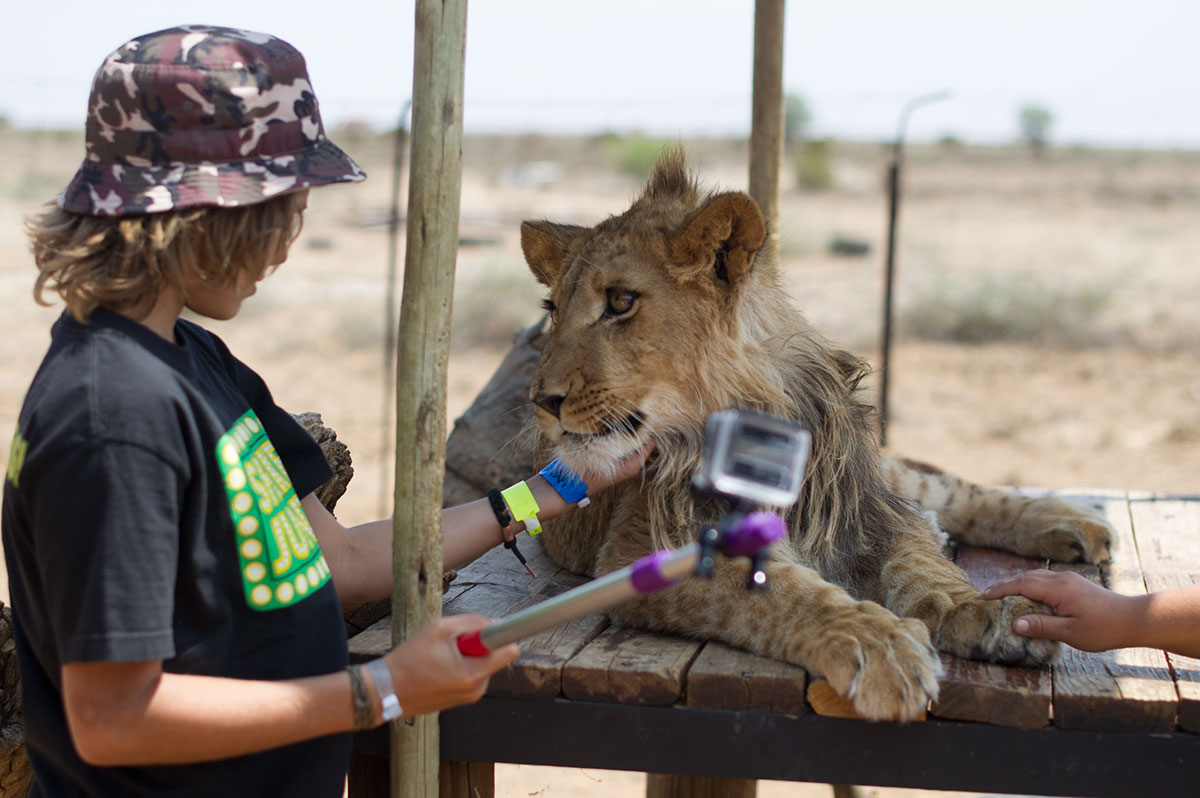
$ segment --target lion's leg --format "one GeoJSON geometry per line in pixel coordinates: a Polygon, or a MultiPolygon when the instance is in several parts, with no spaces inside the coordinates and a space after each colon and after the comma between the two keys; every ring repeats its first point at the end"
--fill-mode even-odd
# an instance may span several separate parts
{"type": "Polygon", "coordinates": [[[1000,548],[1031,557],[1067,562],[1101,562],[1109,559],[1114,537],[1113,531],[1106,521],[1086,507],[1055,497],[1034,498],[977,485],[918,462],[894,460],[885,456],[883,462],[893,490],[900,496],[937,513],[940,526],[954,539],[972,545],[1000,548]]]}
{"type": "MultiPolygon", "coordinates": [[[[748,565],[745,561],[719,560],[713,579],[691,577],[674,586],[623,605],[611,613],[616,621],[634,626],[718,640],[757,653],[797,664],[826,677],[837,691],[851,700],[859,714],[874,719],[911,719],[917,717],[936,694],[941,667],[924,626],[913,620],[899,618],[876,603],[856,600],[840,588],[822,580],[814,570],[791,563],[773,563],[768,566],[768,590],[745,589],[748,565]]],[[[629,563],[627,558],[605,562],[603,570],[611,570],[629,563]]]]}
{"type": "Polygon", "coordinates": [[[1050,609],[1021,597],[1007,597],[1001,600],[985,601],[977,598],[978,592],[961,569],[942,555],[936,527],[928,518],[919,517],[910,528],[901,532],[886,555],[880,578],[880,591],[884,605],[899,615],[921,621],[927,628],[934,645],[945,652],[961,657],[1026,666],[1039,666],[1055,660],[1060,649],[1057,642],[1020,637],[1012,632],[1012,621],[1021,615],[1034,612],[1050,613],[1050,609]]]}

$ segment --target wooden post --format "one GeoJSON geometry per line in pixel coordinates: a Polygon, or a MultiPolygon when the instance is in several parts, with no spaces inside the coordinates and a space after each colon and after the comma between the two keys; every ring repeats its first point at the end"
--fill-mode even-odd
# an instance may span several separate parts
{"type": "Polygon", "coordinates": [[[658,774],[648,773],[647,778],[646,798],[754,798],[757,794],[757,781],[752,779],[719,778],[658,774]]]}
{"type": "MultiPolygon", "coordinates": [[[[394,581],[392,624],[393,643],[399,643],[441,614],[442,574],[440,511],[445,458],[447,373],[453,282],[457,243],[461,181],[463,71],[465,51],[466,0],[416,0],[411,160],[405,268],[398,341],[396,457],[394,505],[394,581]]],[[[426,798],[437,794],[439,779],[439,731],[437,715],[427,715],[391,724],[391,778],[393,798],[426,798]]]]}
{"type": "Polygon", "coordinates": [[[784,147],[784,99],[782,74],[785,0],[756,0],[754,34],[752,120],[750,142],[749,193],[760,207],[768,226],[767,251],[777,257],[779,253],[780,172],[784,147]]]}

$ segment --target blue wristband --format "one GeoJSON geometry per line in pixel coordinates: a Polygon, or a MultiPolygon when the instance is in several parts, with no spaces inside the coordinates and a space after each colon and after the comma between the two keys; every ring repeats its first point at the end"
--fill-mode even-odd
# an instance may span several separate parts
{"type": "Polygon", "coordinates": [[[590,501],[587,495],[588,487],[581,478],[557,459],[554,459],[539,472],[567,504],[575,504],[580,507],[586,506],[590,501]]]}

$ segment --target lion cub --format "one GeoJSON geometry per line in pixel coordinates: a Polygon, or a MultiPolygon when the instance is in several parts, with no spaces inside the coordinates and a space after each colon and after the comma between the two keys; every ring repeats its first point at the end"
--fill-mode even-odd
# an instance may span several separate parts
{"type": "Polygon", "coordinates": [[[621,567],[659,547],[685,545],[723,508],[688,491],[700,461],[705,419],[714,410],[740,406],[798,421],[814,435],[801,502],[785,511],[791,537],[774,548],[767,592],[744,590],[746,563],[722,561],[714,581],[690,580],[614,610],[614,619],[638,627],[710,638],[797,664],[823,676],[868,719],[911,719],[937,694],[941,666],[934,647],[958,656],[1029,666],[1046,665],[1059,653],[1057,643],[1021,638],[1011,632],[1011,620],[1022,613],[1050,611],[1021,597],[982,602],[963,571],[942,555],[940,526],[954,539],[1057,560],[1098,562],[1107,558],[1112,537],[1109,525],[1086,509],[1055,498],[1033,499],[970,484],[953,476],[895,461],[878,451],[874,411],[857,400],[857,390],[869,367],[861,358],[832,345],[797,311],[780,284],[776,266],[760,252],[767,230],[758,206],[744,193],[702,193],[678,149],[663,154],[641,196],[624,212],[589,228],[534,220],[521,225],[522,249],[534,276],[549,289],[550,331],[530,390],[544,447],[578,470],[616,461],[652,437],[658,444],[642,480],[630,480],[598,495],[591,508],[548,521],[543,547],[560,565],[595,577],[621,567]]]}

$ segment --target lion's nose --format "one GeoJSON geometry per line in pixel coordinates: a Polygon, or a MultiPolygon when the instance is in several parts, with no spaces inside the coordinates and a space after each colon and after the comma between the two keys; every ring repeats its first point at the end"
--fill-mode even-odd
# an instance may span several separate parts
{"type": "Polygon", "coordinates": [[[565,398],[563,395],[554,395],[550,396],[544,395],[539,395],[533,399],[534,404],[559,419],[561,407],[565,398]]]}

